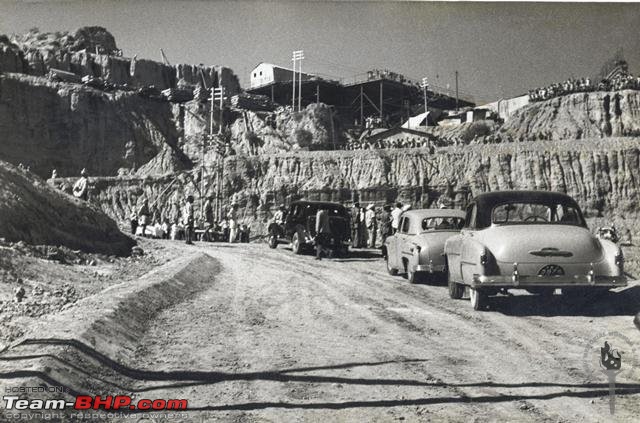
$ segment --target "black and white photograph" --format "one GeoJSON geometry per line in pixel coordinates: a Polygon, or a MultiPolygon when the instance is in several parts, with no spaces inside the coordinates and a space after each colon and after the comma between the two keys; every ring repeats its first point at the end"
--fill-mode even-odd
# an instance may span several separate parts
{"type": "Polygon", "coordinates": [[[582,2],[302,0],[0,0],[0,422],[280,423],[285,422],[638,422],[640,413],[640,3],[582,2]]]}

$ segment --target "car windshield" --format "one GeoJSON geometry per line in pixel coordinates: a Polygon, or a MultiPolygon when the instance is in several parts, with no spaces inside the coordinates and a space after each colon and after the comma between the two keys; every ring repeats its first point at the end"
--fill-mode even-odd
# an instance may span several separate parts
{"type": "Polygon", "coordinates": [[[436,217],[423,218],[421,225],[423,231],[436,230],[441,230],[460,229],[464,223],[464,219],[459,217],[443,216],[436,216],[436,217]]]}
{"type": "Polygon", "coordinates": [[[498,205],[493,208],[492,215],[492,223],[497,224],[562,224],[569,225],[584,226],[584,221],[577,207],[571,204],[551,203],[521,203],[510,203],[498,205]]]}

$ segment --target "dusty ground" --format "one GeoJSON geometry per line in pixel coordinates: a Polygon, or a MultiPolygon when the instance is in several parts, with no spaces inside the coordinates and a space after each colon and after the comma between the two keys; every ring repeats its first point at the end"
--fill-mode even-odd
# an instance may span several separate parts
{"type": "MultiPolygon", "coordinates": [[[[147,322],[146,331],[121,367],[110,366],[94,352],[75,351],[73,364],[84,372],[76,386],[94,386],[93,392],[132,393],[138,398],[188,398],[188,417],[177,421],[537,421],[635,421],[640,411],[640,368],[637,364],[640,333],[632,324],[632,315],[640,309],[640,288],[636,282],[601,299],[587,298],[570,302],[558,295],[546,303],[531,294],[497,298],[492,312],[474,312],[467,300],[450,300],[444,285],[411,285],[403,278],[386,275],[384,263],[373,251],[362,251],[350,258],[317,262],[310,256],[295,256],[284,246],[272,251],[264,245],[200,244],[188,249],[182,243],[167,242],[164,248],[173,255],[201,249],[220,263],[220,273],[212,274],[206,288],[193,297],[162,311],[147,322]],[[594,368],[603,338],[624,351],[624,372],[617,378],[616,418],[609,417],[606,377],[594,368]]],[[[0,361],[0,369],[27,367],[26,360],[0,361]]],[[[54,356],[70,352],[55,346],[39,346],[37,350],[54,356]]],[[[35,350],[11,348],[2,355],[19,356],[35,350]]]]}
{"type": "Polygon", "coordinates": [[[111,256],[74,252],[68,249],[61,249],[54,255],[45,247],[35,247],[22,243],[17,244],[0,242],[0,350],[3,344],[9,343],[23,335],[25,330],[34,321],[45,319],[47,315],[72,307],[79,299],[95,294],[112,285],[137,278],[151,269],[173,257],[173,253],[166,249],[164,244],[140,238],[138,240],[145,255],[122,258],[111,256]],[[24,289],[24,296],[20,302],[16,301],[16,289],[24,289]]]}

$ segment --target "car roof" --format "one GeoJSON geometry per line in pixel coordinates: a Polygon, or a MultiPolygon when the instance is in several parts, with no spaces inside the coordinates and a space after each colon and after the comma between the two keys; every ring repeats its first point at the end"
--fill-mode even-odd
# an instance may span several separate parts
{"type": "Polygon", "coordinates": [[[559,192],[539,190],[513,190],[509,191],[497,191],[480,194],[474,198],[473,202],[477,203],[477,210],[476,225],[481,228],[491,226],[491,215],[493,208],[506,202],[511,203],[525,202],[526,203],[542,203],[549,202],[570,205],[576,208],[582,216],[579,206],[575,200],[568,195],[559,192]]]}
{"type": "Polygon", "coordinates": [[[488,207],[492,207],[498,203],[502,203],[506,200],[516,202],[520,201],[533,202],[541,201],[566,202],[575,203],[575,200],[571,197],[563,193],[551,191],[537,190],[508,190],[504,191],[498,191],[488,192],[477,195],[473,200],[478,203],[478,208],[488,207]]]}
{"type": "Polygon", "coordinates": [[[458,217],[465,218],[465,212],[461,210],[455,209],[417,209],[415,210],[410,210],[403,213],[403,216],[407,216],[411,218],[421,219],[425,218],[442,217],[458,217]]]}
{"type": "Polygon", "coordinates": [[[337,207],[335,206],[344,207],[342,204],[335,202],[316,201],[306,200],[297,200],[299,201],[294,201],[290,204],[293,205],[297,205],[295,204],[304,205],[311,205],[326,206],[337,207]]]}

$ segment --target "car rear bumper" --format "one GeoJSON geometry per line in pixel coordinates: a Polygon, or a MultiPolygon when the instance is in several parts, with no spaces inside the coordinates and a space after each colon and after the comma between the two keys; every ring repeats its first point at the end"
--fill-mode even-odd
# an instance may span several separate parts
{"type": "Polygon", "coordinates": [[[446,267],[444,264],[440,265],[429,264],[427,265],[418,265],[415,267],[415,271],[418,272],[434,273],[437,272],[444,272],[446,267]]]}
{"type": "Polygon", "coordinates": [[[610,288],[627,286],[627,281],[625,276],[594,276],[589,274],[585,275],[577,275],[569,276],[565,275],[559,276],[547,276],[535,275],[523,276],[519,275],[495,276],[479,275],[475,274],[471,284],[473,288],[491,287],[508,288],[550,287],[562,288],[563,287],[605,287],[610,288]]]}

